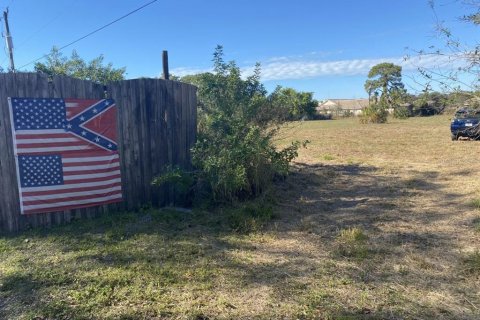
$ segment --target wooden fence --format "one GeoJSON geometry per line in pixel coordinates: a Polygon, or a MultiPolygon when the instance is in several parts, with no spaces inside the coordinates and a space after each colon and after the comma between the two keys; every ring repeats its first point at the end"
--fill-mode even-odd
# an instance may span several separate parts
{"type": "Polygon", "coordinates": [[[151,186],[151,181],[167,164],[176,165],[186,168],[190,167],[190,149],[196,140],[196,88],[191,85],[173,81],[157,79],[139,79],[114,82],[106,86],[68,77],[57,76],[52,79],[38,73],[0,73],[0,231],[16,231],[31,227],[44,226],[66,223],[73,219],[97,216],[103,212],[118,210],[134,210],[144,205],[162,206],[172,203],[176,197],[175,190],[170,187],[159,188],[151,186]],[[8,103],[8,97],[101,99],[107,97],[115,100],[118,110],[117,114],[118,140],[121,163],[123,202],[114,204],[43,214],[20,215],[20,209],[16,170],[8,103]]]}

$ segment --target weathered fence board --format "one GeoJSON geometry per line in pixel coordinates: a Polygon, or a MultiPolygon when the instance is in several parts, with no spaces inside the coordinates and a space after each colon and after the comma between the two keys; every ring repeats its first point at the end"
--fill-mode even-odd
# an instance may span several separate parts
{"type": "Polygon", "coordinates": [[[105,88],[101,85],[68,77],[56,76],[51,79],[44,75],[33,73],[0,73],[0,231],[14,231],[39,226],[47,226],[65,223],[73,219],[94,217],[104,212],[118,210],[134,210],[144,205],[164,205],[172,203],[176,197],[172,187],[155,187],[151,185],[151,180],[168,165],[176,165],[186,168],[190,168],[190,150],[196,138],[196,88],[191,85],[168,80],[156,79],[140,79],[120,81],[111,83],[105,88]],[[115,100],[117,108],[118,139],[122,177],[123,203],[42,214],[20,215],[19,198],[8,101],[8,97],[69,98],[100,99],[106,96],[115,100]]]}

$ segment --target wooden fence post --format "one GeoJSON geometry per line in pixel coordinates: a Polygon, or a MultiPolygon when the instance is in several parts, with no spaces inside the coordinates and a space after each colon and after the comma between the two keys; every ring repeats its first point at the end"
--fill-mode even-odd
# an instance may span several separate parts
{"type": "Polygon", "coordinates": [[[164,50],[162,54],[163,72],[163,79],[168,80],[169,80],[169,73],[168,56],[168,51],[164,50]]]}

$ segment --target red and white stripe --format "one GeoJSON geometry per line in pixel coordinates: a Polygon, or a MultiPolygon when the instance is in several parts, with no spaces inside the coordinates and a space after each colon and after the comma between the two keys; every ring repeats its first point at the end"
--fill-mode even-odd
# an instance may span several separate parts
{"type": "Polygon", "coordinates": [[[61,211],[81,207],[93,206],[121,201],[122,196],[121,181],[119,157],[117,153],[98,152],[93,156],[83,157],[74,155],[62,157],[62,161],[64,181],[64,185],[37,187],[29,187],[21,189],[21,197],[23,213],[27,214],[43,212],[61,211]]]}
{"type": "Polygon", "coordinates": [[[81,139],[72,134],[61,129],[55,130],[20,130],[15,132],[15,135],[17,154],[28,154],[32,155],[37,154],[41,155],[56,154],[66,152],[72,152],[97,149],[89,142],[81,139]]]}

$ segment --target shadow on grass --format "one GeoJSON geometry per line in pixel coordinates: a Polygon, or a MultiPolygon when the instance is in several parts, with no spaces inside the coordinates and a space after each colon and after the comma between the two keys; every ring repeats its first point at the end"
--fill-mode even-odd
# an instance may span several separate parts
{"type": "MultiPolygon", "coordinates": [[[[445,309],[436,305],[424,305],[396,289],[386,290],[381,297],[365,298],[360,302],[344,303],[359,298],[347,292],[337,297],[334,290],[355,287],[356,295],[363,291],[402,285],[415,287],[419,290],[443,290],[450,294],[459,295],[455,287],[444,288],[444,275],[434,273],[436,266],[425,259],[420,268],[393,273],[377,267],[390,258],[400,260],[408,255],[421,256],[437,248],[445,248],[445,254],[457,259],[454,236],[418,230],[385,231],[385,226],[392,224],[419,225],[433,224],[448,218],[441,208],[454,204],[458,195],[445,192],[438,180],[438,172],[412,172],[408,178],[382,174],[376,167],[352,165],[312,165],[298,164],[289,179],[278,184],[276,192],[275,219],[262,232],[276,236],[262,241],[263,233],[239,234],[231,228],[231,214],[229,210],[181,212],[169,210],[147,210],[143,212],[110,214],[95,220],[81,221],[47,230],[35,230],[3,239],[12,250],[0,254],[9,259],[8,268],[0,276],[0,295],[9,305],[0,305],[0,315],[8,318],[17,313],[33,317],[81,319],[98,318],[120,318],[132,313],[131,318],[196,318],[201,317],[248,318],[233,296],[228,303],[210,306],[219,296],[267,288],[275,305],[294,301],[298,309],[287,311],[274,308],[257,313],[260,318],[280,318],[290,316],[302,319],[329,317],[333,319],[396,319],[406,317],[434,318],[445,309]],[[348,228],[360,228],[368,235],[368,245],[353,245],[353,256],[338,254],[338,231],[348,228]],[[412,198],[433,193],[437,202],[419,211],[412,198]],[[192,295],[190,305],[182,307],[176,305],[185,298],[185,291],[192,295]],[[383,311],[370,300],[381,299],[383,311]],[[296,247],[303,243],[313,248],[296,247]],[[117,314],[108,314],[116,307],[117,314]],[[277,242],[288,245],[273,245],[277,242]]],[[[446,318],[465,318],[463,314],[451,309],[446,318]]]]}

